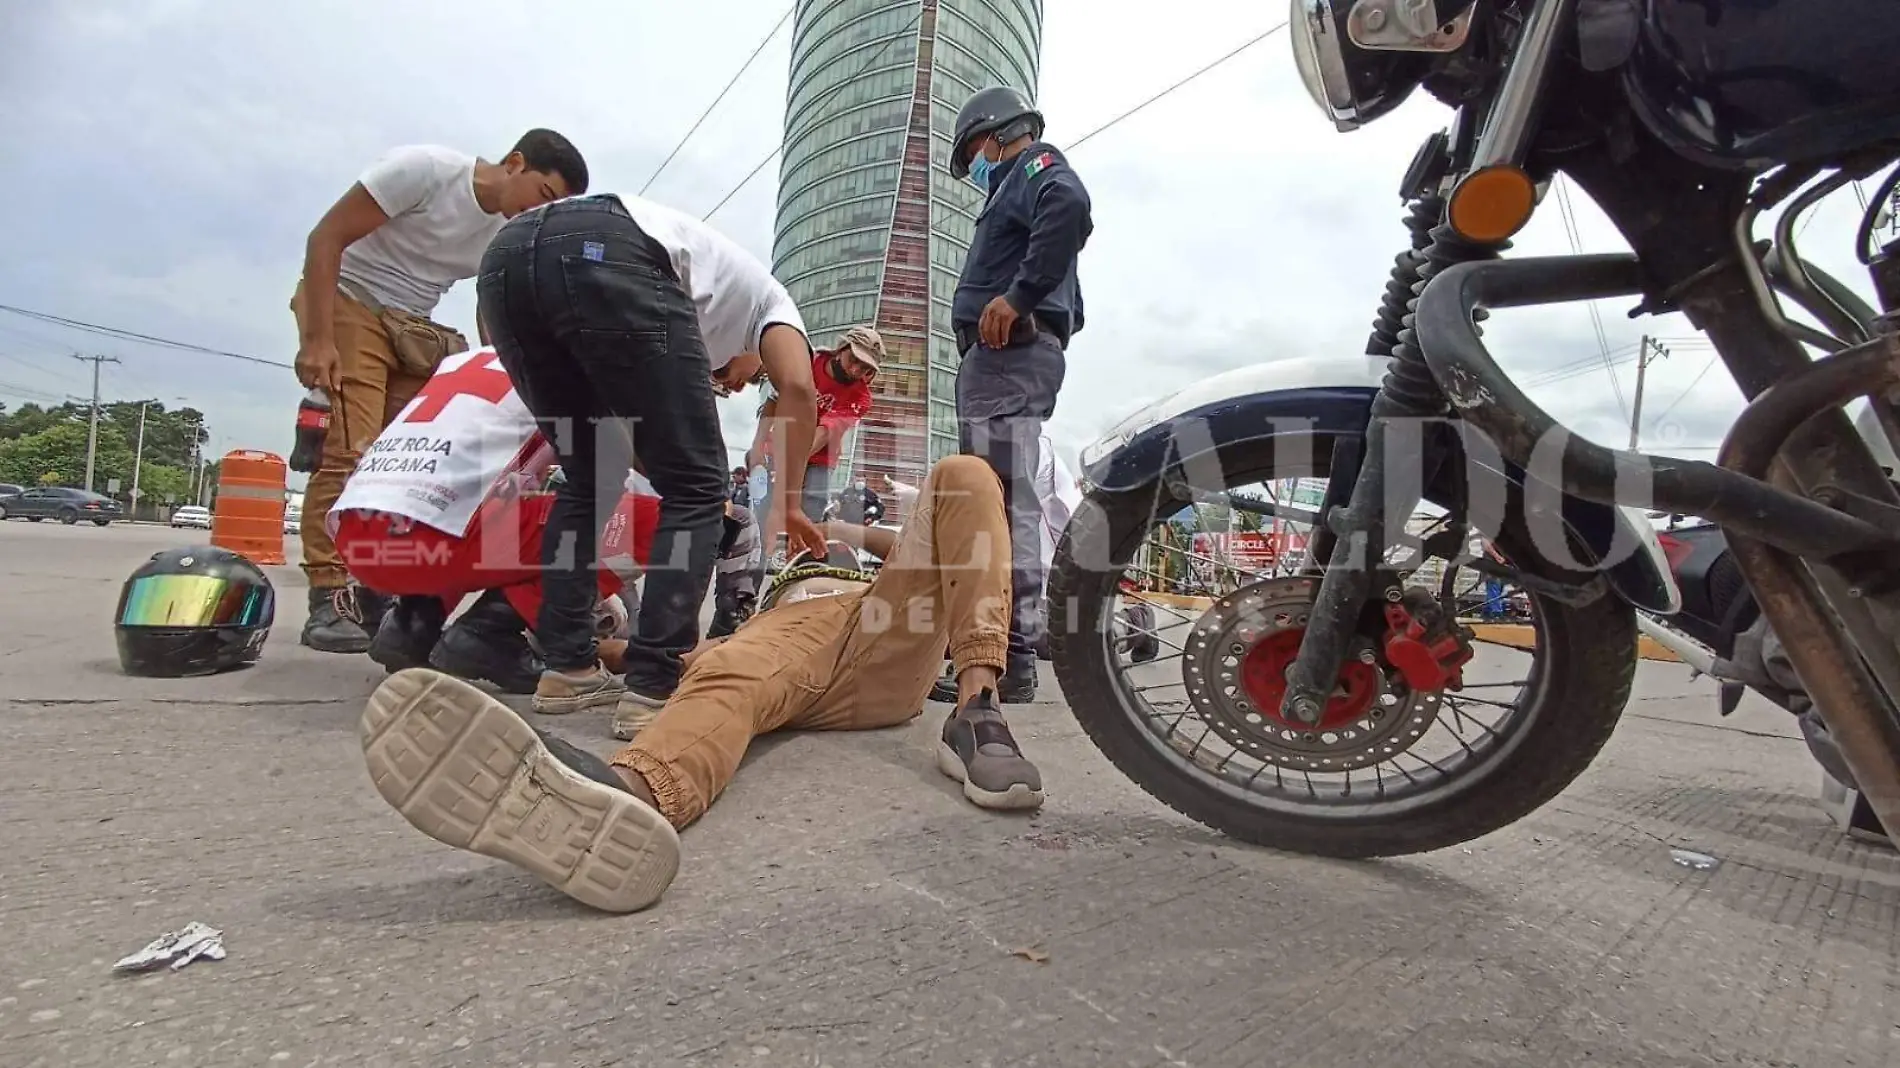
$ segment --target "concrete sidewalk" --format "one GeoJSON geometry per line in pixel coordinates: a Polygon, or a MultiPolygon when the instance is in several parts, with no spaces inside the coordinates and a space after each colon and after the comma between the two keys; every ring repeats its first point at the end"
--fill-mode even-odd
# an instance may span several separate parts
{"type": "MultiPolygon", "coordinates": [[[[1755,706],[1721,722],[1710,690],[1677,665],[1644,665],[1639,697],[1599,766],[1531,820],[1468,846],[1408,860],[1349,864],[1273,854],[1231,843],[1156,804],[1095,753],[1057,699],[1012,714],[1017,733],[1049,783],[1049,806],[1034,819],[974,811],[931,764],[941,709],[892,732],[767,739],[707,819],[687,833],[683,874],[657,909],[627,918],[593,915],[512,869],[426,840],[379,800],[364,773],[354,725],[379,668],[298,648],[304,590],[293,569],[278,569],[281,614],[262,665],[204,682],[125,679],[110,647],[110,613],[124,574],[153,551],[204,535],[141,525],[79,530],[0,522],[0,930],[0,1066],[291,1065],[1255,1066],[1891,1065],[1900,1039],[1900,856],[1838,836],[1815,803],[1818,774],[1783,715],[1755,706]],[[193,919],[224,929],[229,959],[135,978],[111,974],[112,960],[193,919]],[[1670,861],[1676,843],[1722,858],[1702,873],[1670,861]]],[[[561,733],[604,753],[613,748],[604,718],[556,722],[561,733]]]]}

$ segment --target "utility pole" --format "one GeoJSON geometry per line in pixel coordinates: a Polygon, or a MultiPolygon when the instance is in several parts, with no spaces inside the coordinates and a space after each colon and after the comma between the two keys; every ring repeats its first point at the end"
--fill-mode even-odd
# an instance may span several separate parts
{"type": "Polygon", "coordinates": [[[140,495],[140,478],[142,463],[143,440],[145,435],[146,415],[150,401],[141,401],[140,416],[135,449],[135,463],[129,495],[132,505],[132,510],[135,518],[140,495]]]}
{"type": "Polygon", "coordinates": [[[192,461],[193,471],[192,478],[191,503],[196,504],[200,503],[203,468],[200,439],[202,432],[202,425],[194,420],[191,425],[192,433],[192,461]]]}
{"type": "Polygon", "coordinates": [[[1647,335],[1643,335],[1640,344],[1628,448],[1633,451],[1638,447],[1647,366],[1656,359],[1667,357],[1670,352],[1664,345],[1647,335]]]}
{"type": "Polygon", "coordinates": [[[100,355],[82,356],[75,354],[73,358],[82,362],[89,362],[93,365],[91,407],[86,465],[85,487],[88,492],[93,491],[98,423],[100,411],[100,375],[101,365],[105,362],[121,363],[118,358],[100,355]]]}

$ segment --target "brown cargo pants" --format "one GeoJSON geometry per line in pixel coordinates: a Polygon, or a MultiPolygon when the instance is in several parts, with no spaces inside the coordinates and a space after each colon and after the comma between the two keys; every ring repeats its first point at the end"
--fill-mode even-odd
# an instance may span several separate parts
{"type": "MultiPolygon", "coordinates": [[[[326,527],[327,516],[363,453],[423,386],[429,377],[402,371],[387,331],[372,310],[340,291],[334,297],[333,329],[340,361],[341,395],[332,397],[331,422],[324,441],[319,468],[308,480],[300,529],[303,557],[302,567],[312,588],[333,589],[347,585],[348,571],[326,527]]],[[[290,304],[301,334],[303,288],[299,283],[290,304]]]]}
{"type": "Polygon", "coordinates": [[[892,553],[867,589],[775,607],[752,618],[728,640],[697,658],[662,711],[611,763],[642,775],[668,822],[681,829],[700,817],[731,781],[752,738],[781,729],[852,730],[894,726],[914,719],[941,670],[946,647],[958,672],[969,666],[1004,668],[1010,603],[1010,538],[1000,482],[982,459],[952,455],[933,468],[892,553]]]}

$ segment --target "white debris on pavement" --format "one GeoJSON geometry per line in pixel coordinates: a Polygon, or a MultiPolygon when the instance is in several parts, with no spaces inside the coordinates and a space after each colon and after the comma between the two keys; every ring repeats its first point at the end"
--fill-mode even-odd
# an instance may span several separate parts
{"type": "Polygon", "coordinates": [[[1712,871],[1721,863],[1718,858],[1708,854],[1677,848],[1671,848],[1671,858],[1676,864],[1698,871],[1712,871]]]}
{"type": "Polygon", "coordinates": [[[182,929],[160,936],[140,950],[116,962],[113,967],[115,971],[134,972],[148,971],[168,962],[171,970],[178,970],[198,959],[221,960],[226,956],[221,931],[199,922],[194,921],[182,929]]]}

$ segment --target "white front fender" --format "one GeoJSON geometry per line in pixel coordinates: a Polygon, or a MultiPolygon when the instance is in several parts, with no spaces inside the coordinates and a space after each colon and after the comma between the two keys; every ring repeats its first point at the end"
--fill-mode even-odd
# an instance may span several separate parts
{"type": "MultiPolygon", "coordinates": [[[[1169,466],[1193,461],[1180,446],[1207,450],[1225,444],[1286,433],[1364,434],[1386,362],[1383,358],[1361,357],[1352,359],[1290,359],[1236,369],[1193,384],[1128,416],[1081,454],[1082,467],[1094,491],[1125,492],[1159,478],[1169,466]],[[1198,426],[1199,433],[1182,438],[1180,425],[1198,426]]],[[[1680,609],[1681,597],[1654,529],[1641,509],[1600,505],[1566,495],[1563,502],[1563,519],[1591,552],[1618,593],[1638,608],[1667,615],[1680,609]]],[[[1526,474],[1508,463],[1504,475],[1522,485],[1526,474]]]]}
{"type": "Polygon", "coordinates": [[[1237,368],[1197,382],[1144,406],[1125,418],[1080,453],[1081,464],[1085,469],[1150,427],[1223,401],[1265,393],[1317,388],[1377,388],[1385,371],[1386,358],[1367,356],[1347,359],[1329,358],[1291,358],[1237,368]]]}

